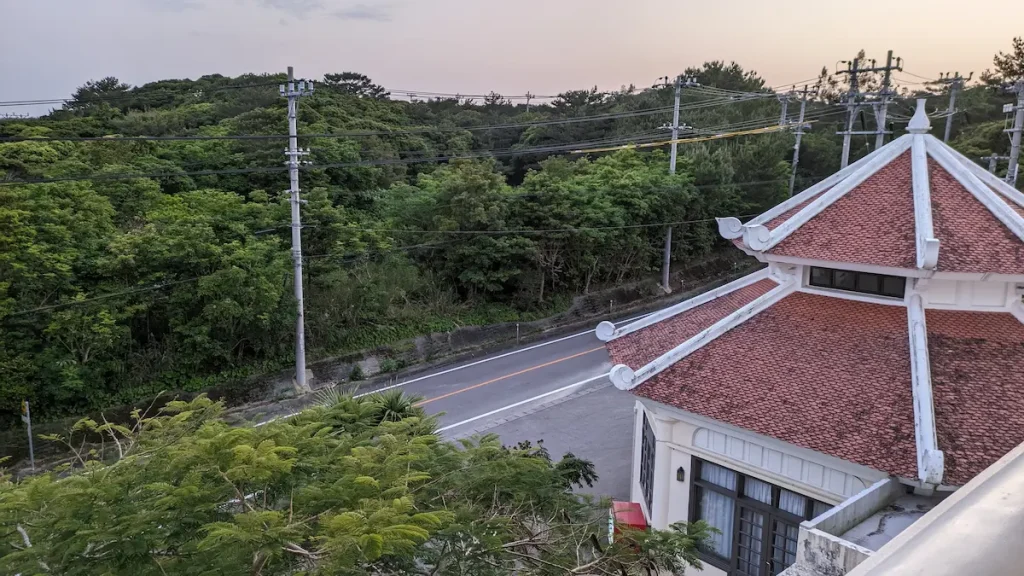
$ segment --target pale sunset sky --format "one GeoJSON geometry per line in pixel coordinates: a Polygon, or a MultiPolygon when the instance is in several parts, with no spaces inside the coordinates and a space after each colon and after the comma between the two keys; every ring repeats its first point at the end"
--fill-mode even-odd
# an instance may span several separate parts
{"type": "MultiPolygon", "coordinates": [[[[0,101],[65,97],[87,80],[113,75],[133,85],[166,78],[194,78],[211,73],[278,72],[293,64],[298,76],[318,79],[328,72],[358,71],[391,89],[468,93],[547,94],[578,88],[616,89],[624,85],[650,86],[657,77],[677,74],[686,67],[714,59],[736,61],[776,85],[813,78],[824,65],[834,70],[836,61],[851,58],[861,47],[881,61],[889,48],[904,59],[906,71],[932,78],[942,71],[979,72],[990,67],[994,53],[1009,50],[1012,36],[1024,34],[1024,1],[984,0],[969,3],[947,0],[863,0],[853,3],[824,0],[776,2],[757,0],[0,0],[0,101]]],[[[4,108],[0,112],[30,111],[4,108]]]]}

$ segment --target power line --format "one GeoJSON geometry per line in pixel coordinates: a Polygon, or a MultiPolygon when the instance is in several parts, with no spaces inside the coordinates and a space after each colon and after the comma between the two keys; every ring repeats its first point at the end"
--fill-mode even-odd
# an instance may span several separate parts
{"type": "MultiPolygon", "coordinates": [[[[300,166],[299,170],[312,170],[397,165],[420,163],[441,162],[463,159],[472,159],[515,156],[560,152],[568,152],[580,154],[612,151],[606,148],[589,149],[580,147],[580,142],[571,144],[533,147],[495,151],[486,151],[429,157],[377,159],[348,162],[300,166]]],[[[33,179],[0,181],[0,186],[43,184],[74,181],[111,181],[150,178],[166,178],[192,176],[212,176],[283,172],[289,169],[286,165],[279,167],[259,167],[235,169],[225,169],[142,174],[118,173],[33,179]]],[[[685,140],[680,142],[692,142],[757,133],[757,130],[731,134],[718,134],[711,137],[685,140]]],[[[671,140],[658,143],[649,143],[637,144],[637,148],[671,144],[671,140]]]]}
{"type": "MultiPolygon", "coordinates": [[[[53,104],[68,104],[72,103],[89,104],[121,101],[122,100],[142,100],[169,96],[187,95],[180,92],[169,92],[163,93],[155,92],[139,94],[130,91],[139,90],[145,87],[137,87],[123,93],[91,96],[79,102],[71,98],[60,98],[25,100],[0,101],[0,106],[29,106],[53,104]]],[[[215,87],[207,89],[196,86],[193,90],[200,91],[204,94],[221,91],[275,86],[279,86],[279,82],[266,82],[261,83],[215,87]]]]}

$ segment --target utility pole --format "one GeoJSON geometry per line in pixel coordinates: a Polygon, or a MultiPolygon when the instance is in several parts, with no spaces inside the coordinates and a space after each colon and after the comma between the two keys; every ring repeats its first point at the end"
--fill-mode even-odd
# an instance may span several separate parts
{"type": "Polygon", "coordinates": [[[845,168],[848,164],[849,160],[851,141],[854,123],[859,106],[858,102],[859,98],[859,58],[855,58],[852,62],[848,62],[848,70],[839,72],[849,74],[850,90],[846,93],[844,105],[847,107],[847,119],[845,131],[838,133],[843,135],[843,143],[841,163],[841,168],[845,168]]]}
{"type": "Polygon", "coordinates": [[[881,101],[876,112],[876,123],[877,129],[875,145],[875,149],[880,148],[884,143],[886,133],[885,128],[887,116],[887,108],[892,96],[893,92],[890,88],[891,84],[891,73],[893,69],[902,71],[901,59],[897,57],[897,64],[893,67],[893,50],[888,50],[886,65],[880,69],[873,67],[869,71],[883,71],[884,73],[882,88],[880,92],[881,101]]]}
{"type": "Polygon", "coordinates": [[[531,99],[535,97],[529,91],[525,94],[526,104],[526,112],[529,113],[530,109],[531,99]]]}
{"type": "MultiPolygon", "coordinates": [[[[806,110],[807,98],[810,91],[806,83],[804,87],[800,92],[791,92],[791,94],[801,94],[801,102],[798,120],[796,125],[794,150],[792,163],[791,176],[789,186],[789,195],[792,196],[795,189],[795,181],[797,173],[797,168],[799,160],[799,155],[802,137],[804,131],[808,126],[804,124],[806,110]]],[[[815,93],[820,86],[815,85],[815,93]]]]}
{"type": "MultiPolygon", "coordinates": [[[[682,87],[700,86],[693,78],[685,79],[681,76],[677,76],[674,82],[674,97],[673,120],[671,127],[671,146],[669,172],[672,176],[676,173],[678,140],[680,125],[680,106],[682,87]]],[[[663,260],[662,287],[666,293],[671,293],[670,276],[672,235],[673,228],[669,226],[666,231],[663,260]]],[[[665,77],[666,85],[668,77],[665,77]]]]}
{"type": "Polygon", "coordinates": [[[289,145],[285,153],[290,176],[290,188],[292,247],[292,255],[294,266],[294,293],[297,305],[295,353],[296,357],[296,368],[295,383],[301,393],[309,390],[306,377],[304,326],[303,279],[302,274],[301,223],[300,204],[305,201],[300,200],[299,175],[300,157],[308,155],[309,151],[303,151],[298,148],[297,137],[297,110],[299,97],[312,95],[314,88],[312,81],[308,84],[303,80],[295,84],[293,68],[288,66],[288,86],[280,85],[280,94],[288,99],[289,145]]]}
{"type": "Polygon", "coordinates": [[[1021,149],[1022,132],[1024,132],[1024,79],[1019,79],[1013,86],[1007,89],[1008,92],[1016,93],[1017,97],[1017,101],[1015,106],[1009,105],[1004,109],[1008,112],[1014,112],[1014,119],[1013,128],[1005,130],[1011,135],[1011,149],[1009,157],[1009,165],[1006,177],[1006,181],[1012,186],[1016,185],[1019,160],[1021,149]]]}
{"type": "Polygon", "coordinates": [[[847,70],[839,71],[840,74],[848,74],[850,78],[850,90],[847,94],[845,103],[848,113],[846,131],[838,133],[844,136],[843,155],[840,167],[845,168],[849,163],[851,137],[855,134],[875,134],[876,138],[875,145],[876,149],[883,146],[886,132],[885,127],[887,116],[887,108],[893,94],[890,88],[891,82],[891,74],[893,70],[902,71],[902,58],[896,58],[896,65],[893,64],[893,52],[888,50],[886,65],[881,67],[875,66],[875,60],[871,61],[871,66],[867,68],[859,68],[859,57],[848,63],[847,70]],[[853,128],[856,115],[860,108],[859,73],[873,73],[882,71],[884,75],[881,91],[875,95],[879,97],[878,101],[873,103],[876,119],[876,130],[872,132],[854,132],[853,128]]]}
{"type": "Polygon", "coordinates": [[[781,106],[779,126],[785,126],[788,121],[788,105],[790,97],[794,94],[792,92],[785,94],[779,95],[779,98],[781,106]]]}
{"type": "Polygon", "coordinates": [[[996,174],[997,170],[997,162],[1001,160],[1007,160],[1010,158],[1007,156],[1001,156],[994,153],[988,156],[982,157],[979,159],[988,162],[988,171],[993,174],[996,174]]]}
{"type": "Polygon", "coordinates": [[[957,72],[951,78],[948,72],[945,78],[940,77],[939,83],[946,84],[949,86],[949,94],[950,98],[947,111],[947,115],[943,141],[947,143],[950,139],[953,119],[956,111],[955,104],[958,93],[963,87],[965,82],[970,80],[973,76],[972,71],[966,79],[957,72]]]}

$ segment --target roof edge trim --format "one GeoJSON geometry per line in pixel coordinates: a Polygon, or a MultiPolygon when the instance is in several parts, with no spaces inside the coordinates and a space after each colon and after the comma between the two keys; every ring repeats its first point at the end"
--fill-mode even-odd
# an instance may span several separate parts
{"type": "Polygon", "coordinates": [[[674,305],[655,312],[645,317],[618,328],[612,322],[606,321],[600,323],[596,328],[595,333],[598,339],[604,342],[608,342],[673,317],[701,305],[770,277],[770,271],[767,267],[753,273],[674,305]]]}
{"type": "Polygon", "coordinates": [[[1016,300],[1010,307],[1010,313],[1024,325],[1024,303],[1020,300],[1016,300]]]}
{"type": "Polygon", "coordinates": [[[914,294],[909,297],[908,308],[908,325],[911,366],[911,377],[915,419],[915,436],[917,451],[918,477],[923,483],[937,486],[941,484],[944,473],[944,453],[938,448],[928,346],[926,320],[923,301],[919,294],[914,294]]]}
{"type": "Polygon", "coordinates": [[[992,174],[965,156],[954,149],[948,148],[953,155],[968,167],[971,173],[984,183],[993,189],[1018,205],[1024,207],[1024,193],[1022,193],[1002,179],[992,174]]]}
{"type": "Polygon", "coordinates": [[[928,150],[932,157],[1013,233],[1024,242],[1024,217],[1011,208],[1002,197],[984,184],[974,175],[967,165],[960,162],[947,150],[948,146],[932,136],[927,135],[928,143],[928,150]]]}
{"type": "Polygon", "coordinates": [[[846,194],[858,186],[883,167],[899,156],[911,147],[911,135],[904,135],[878,150],[878,154],[865,157],[850,167],[857,167],[854,172],[810,203],[787,220],[771,231],[761,225],[744,225],[743,242],[751,248],[758,251],[770,250],[798,229],[846,194]]]}
{"type": "Polygon", "coordinates": [[[716,339],[723,334],[740,325],[794,292],[799,284],[795,281],[791,280],[781,284],[702,331],[635,371],[623,364],[616,365],[611,369],[610,378],[617,388],[628,391],[665,370],[716,339]]]}
{"type": "Polygon", "coordinates": [[[913,134],[911,150],[913,199],[914,199],[916,243],[916,264],[919,269],[926,269],[933,270],[937,266],[939,254],[939,243],[934,234],[932,207],[927,159],[927,145],[923,134],[913,134]]]}

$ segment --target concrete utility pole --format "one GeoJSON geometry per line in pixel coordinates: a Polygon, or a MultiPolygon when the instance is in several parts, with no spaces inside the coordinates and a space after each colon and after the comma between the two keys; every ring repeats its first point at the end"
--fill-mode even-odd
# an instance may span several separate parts
{"type": "Polygon", "coordinates": [[[300,200],[299,175],[300,157],[308,155],[309,151],[303,151],[298,148],[297,137],[297,113],[298,101],[300,97],[312,95],[314,87],[312,82],[299,81],[297,88],[294,79],[293,68],[288,66],[288,84],[280,86],[280,94],[288,99],[289,145],[285,153],[290,176],[292,255],[294,266],[294,293],[297,304],[296,335],[295,349],[296,359],[296,368],[295,383],[300,391],[309,391],[306,379],[304,328],[303,279],[302,274],[301,224],[300,203],[305,202],[300,200]]]}
{"type": "Polygon", "coordinates": [[[846,131],[838,133],[844,136],[843,154],[841,164],[844,169],[849,163],[851,137],[855,134],[875,134],[876,138],[875,145],[876,149],[883,146],[886,132],[885,125],[887,114],[887,108],[894,92],[890,89],[891,81],[891,74],[893,70],[902,71],[902,58],[896,58],[896,65],[893,64],[893,55],[891,49],[887,56],[887,62],[885,66],[878,67],[874,65],[875,61],[871,61],[871,67],[865,68],[859,68],[859,58],[847,63],[849,68],[838,73],[849,75],[851,88],[846,97],[846,104],[848,111],[846,131]],[[873,104],[876,118],[876,130],[868,132],[854,132],[853,128],[856,115],[861,106],[860,99],[862,95],[859,91],[859,73],[884,72],[882,90],[877,94],[879,100],[873,104]]]}
{"type": "MultiPolygon", "coordinates": [[[[805,129],[810,126],[804,124],[806,108],[808,94],[811,92],[805,83],[803,90],[796,92],[791,92],[791,94],[801,94],[801,102],[798,120],[796,125],[794,150],[792,163],[791,176],[789,186],[789,195],[792,196],[795,189],[795,181],[797,173],[797,168],[799,160],[799,155],[802,137],[805,129]]],[[[820,87],[816,84],[814,92],[820,87]]]]}
{"type": "MultiPolygon", "coordinates": [[[[685,79],[681,76],[677,76],[674,82],[674,98],[673,121],[671,127],[671,146],[669,172],[672,176],[676,173],[678,140],[680,127],[680,106],[682,87],[700,86],[693,78],[685,79]]],[[[663,261],[662,287],[666,293],[671,293],[670,276],[672,233],[672,227],[668,226],[666,232],[663,261]]],[[[667,76],[665,79],[667,85],[667,76]]]]}
{"type": "Polygon", "coordinates": [[[951,78],[948,72],[945,78],[940,77],[939,83],[947,84],[949,87],[949,94],[950,98],[947,111],[947,115],[943,141],[947,143],[950,139],[953,119],[956,111],[955,104],[958,93],[963,87],[965,82],[970,80],[973,76],[972,71],[966,79],[957,72],[951,78]]]}
{"type": "Polygon", "coordinates": [[[525,94],[526,104],[526,112],[529,113],[530,111],[531,100],[534,96],[529,91],[525,94]]]}
{"type": "Polygon", "coordinates": [[[849,162],[850,149],[854,123],[859,106],[858,101],[860,96],[858,88],[859,84],[859,58],[855,58],[852,62],[848,62],[848,70],[838,72],[850,75],[850,90],[847,92],[844,103],[847,108],[847,121],[845,131],[838,133],[844,136],[841,163],[841,168],[845,168],[849,162]]]}
{"type": "Polygon", "coordinates": [[[1005,110],[1014,112],[1014,119],[1013,128],[1005,130],[1011,135],[1011,149],[1009,157],[1009,165],[1006,177],[1006,181],[1014,187],[1016,184],[1021,146],[1022,132],[1024,132],[1024,79],[1020,79],[1011,87],[1006,91],[1017,94],[1017,101],[1015,106],[1009,104],[1005,110]]]}
{"type": "Polygon", "coordinates": [[[996,174],[997,170],[997,162],[1001,160],[1007,160],[1010,158],[1007,156],[1002,156],[994,154],[985,157],[981,157],[980,160],[988,162],[988,171],[993,174],[996,174]]]}
{"type": "Polygon", "coordinates": [[[887,54],[887,61],[885,66],[881,68],[873,68],[867,71],[883,71],[884,73],[882,88],[880,92],[881,101],[876,112],[876,123],[877,129],[875,145],[875,149],[879,148],[884,144],[885,134],[886,134],[885,127],[887,116],[887,108],[892,96],[893,92],[890,88],[891,84],[891,73],[893,69],[902,71],[901,63],[901,59],[897,57],[897,64],[893,67],[893,51],[889,50],[887,54]]]}

